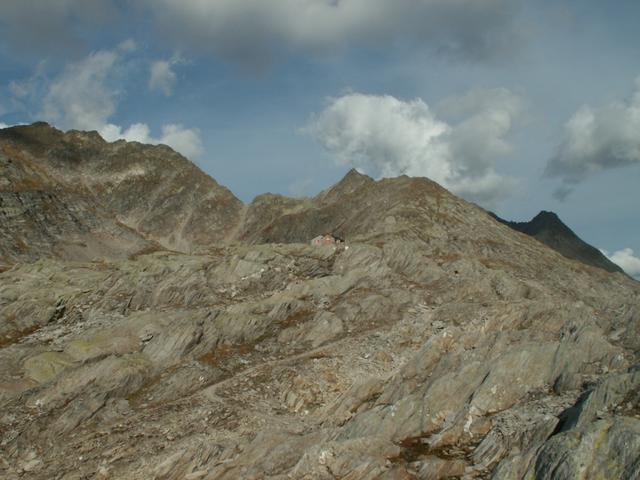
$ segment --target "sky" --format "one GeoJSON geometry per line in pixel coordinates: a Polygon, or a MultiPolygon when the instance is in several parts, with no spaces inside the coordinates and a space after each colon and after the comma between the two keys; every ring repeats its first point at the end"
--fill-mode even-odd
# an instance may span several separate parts
{"type": "Polygon", "coordinates": [[[169,144],[246,202],[267,191],[293,196],[311,196],[339,180],[352,167],[375,178],[403,175],[427,176],[457,194],[510,220],[527,221],[541,210],[553,210],[582,238],[600,249],[632,275],[640,278],[640,187],[640,2],[634,0],[237,0],[1,0],[0,5],[0,127],[43,120],[61,129],[97,130],[108,142],[120,139],[169,144]]]}

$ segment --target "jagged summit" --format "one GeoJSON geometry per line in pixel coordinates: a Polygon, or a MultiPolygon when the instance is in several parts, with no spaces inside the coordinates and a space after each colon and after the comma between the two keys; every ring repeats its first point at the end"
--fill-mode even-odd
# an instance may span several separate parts
{"type": "Polygon", "coordinates": [[[356,168],[351,168],[335,186],[342,185],[349,185],[360,184],[363,182],[372,181],[373,179],[367,175],[358,171],[356,168]]]}
{"type": "Polygon", "coordinates": [[[565,224],[561,221],[557,214],[547,211],[541,211],[530,222],[514,222],[504,220],[494,215],[496,219],[512,228],[535,238],[568,258],[574,259],[589,265],[604,269],[610,272],[624,272],[621,268],[612,262],[596,248],[588,244],[581,239],[565,224]]]}
{"type": "Polygon", "coordinates": [[[560,222],[560,220],[558,216],[555,212],[543,210],[542,210],[531,220],[533,221],[537,220],[541,221],[542,220],[550,222],[560,222]]]}
{"type": "Polygon", "coordinates": [[[323,191],[317,195],[316,199],[327,202],[331,202],[343,195],[349,194],[364,185],[374,183],[374,180],[370,177],[359,172],[356,169],[352,168],[345,174],[343,178],[334,185],[323,191]]]}
{"type": "Polygon", "coordinates": [[[365,174],[361,173],[357,170],[355,168],[351,168],[344,176],[341,180],[327,190],[330,191],[340,191],[346,193],[355,189],[365,184],[369,184],[375,182],[372,178],[365,174]]]}
{"type": "Polygon", "coordinates": [[[532,236],[544,230],[549,230],[568,235],[572,235],[575,236],[575,233],[561,221],[557,214],[553,212],[542,210],[533,219],[528,222],[513,222],[518,225],[522,225],[522,231],[532,236]]]}

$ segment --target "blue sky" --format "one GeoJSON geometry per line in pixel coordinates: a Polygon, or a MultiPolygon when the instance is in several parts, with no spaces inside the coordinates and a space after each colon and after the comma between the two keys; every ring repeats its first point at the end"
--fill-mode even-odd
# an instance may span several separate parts
{"type": "Polygon", "coordinates": [[[246,202],[266,190],[287,195],[312,195],[338,180],[352,166],[376,177],[404,174],[429,176],[454,192],[510,219],[527,220],[542,209],[553,210],[586,241],[608,251],[628,272],[640,276],[640,230],[637,213],[640,196],[640,1],[448,0],[3,0],[0,5],[0,125],[44,120],[58,127],[98,130],[108,141],[119,138],[172,145],[246,202]]]}

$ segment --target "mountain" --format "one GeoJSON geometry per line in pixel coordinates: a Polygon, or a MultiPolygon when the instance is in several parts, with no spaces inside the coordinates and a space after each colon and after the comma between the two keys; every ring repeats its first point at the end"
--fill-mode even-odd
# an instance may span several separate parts
{"type": "Polygon", "coordinates": [[[41,124],[0,133],[4,171],[24,183],[3,182],[3,198],[44,198],[27,211],[13,210],[15,231],[3,231],[3,256],[17,247],[7,239],[25,232],[43,242],[23,245],[0,274],[0,478],[250,479],[520,479],[637,478],[640,473],[640,285],[624,275],[571,260],[529,236],[517,232],[428,179],[403,177],[377,181],[351,170],[341,182],[310,199],[293,199],[265,193],[246,205],[169,148],[104,142],[92,133],[57,131],[41,124]],[[114,224],[130,241],[114,235],[110,254],[88,259],[85,251],[57,250],[78,232],[90,239],[114,224]],[[347,238],[345,245],[311,246],[309,239],[328,230],[347,238]]]}
{"type": "MultiPolygon", "coordinates": [[[[259,195],[251,204],[245,206],[227,189],[221,186],[189,161],[165,146],[152,146],[122,141],[107,143],[95,132],[72,131],[64,133],[42,122],[27,126],[21,126],[0,130],[0,164],[3,174],[0,186],[0,211],[8,225],[0,238],[0,263],[8,264],[11,259],[26,258],[35,259],[42,255],[53,255],[65,259],[117,258],[160,247],[188,253],[205,250],[211,246],[236,241],[247,243],[304,242],[321,232],[330,231],[344,236],[370,238],[382,236],[403,209],[405,200],[410,202],[411,192],[421,183],[437,196],[440,187],[425,179],[411,179],[389,182],[390,195],[379,197],[374,180],[352,169],[338,184],[310,199],[294,199],[272,194],[259,195]],[[384,213],[384,222],[379,222],[373,211],[384,213]]],[[[569,258],[610,271],[623,271],[597,250],[580,239],[552,212],[542,212],[529,222],[510,222],[493,215],[499,221],[538,240],[569,258]]]]}
{"type": "Polygon", "coordinates": [[[72,131],[64,133],[43,122],[0,130],[0,164],[3,171],[0,212],[16,224],[9,237],[1,237],[0,252],[6,252],[12,258],[57,254],[66,259],[64,252],[71,249],[74,255],[83,252],[83,258],[112,258],[116,252],[131,254],[154,245],[187,252],[198,251],[222,240],[236,220],[243,205],[229,190],[221,186],[189,161],[166,146],[154,146],[122,141],[107,143],[95,132],[72,131]],[[95,243],[102,248],[93,248],[95,243]]]}
{"type": "Polygon", "coordinates": [[[428,224],[436,228],[440,205],[448,194],[442,187],[425,178],[400,177],[379,182],[352,170],[338,184],[310,199],[292,199],[270,194],[258,196],[247,208],[247,214],[239,229],[237,240],[247,243],[305,243],[320,233],[331,232],[352,240],[383,241],[389,232],[396,234],[402,229],[407,238],[422,237],[421,228],[426,228],[428,224]],[[417,201],[423,209],[433,210],[434,217],[416,216],[417,201]],[[422,198],[415,194],[419,191],[430,194],[422,198]]]}
{"type": "Polygon", "coordinates": [[[504,220],[493,214],[494,218],[517,231],[533,237],[566,257],[612,272],[624,272],[621,268],[612,262],[599,250],[583,241],[552,212],[542,211],[529,222],[515,222],[504,220]]]}
{"type": "Polygon", "coordinates": [[[91,196],[85,188],[76,184],[63,184],[51,173],[46,164],[6,138],[29,129],[22,127],[14,129],[0,130],[0,215],[3,225],[0,235],[0,269],[19,260],[36,260],[42,256],[56,256],[67,259],[88,260],[96,256],[105,256],[111,258],[118,258],[153,247],[151,243],[120,222],[91,196]]]}

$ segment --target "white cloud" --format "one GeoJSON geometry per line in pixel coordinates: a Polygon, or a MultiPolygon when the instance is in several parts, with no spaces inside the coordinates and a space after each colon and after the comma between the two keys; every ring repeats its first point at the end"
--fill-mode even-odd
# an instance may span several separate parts
{"type": "Polygon", "coordinates": [[[9,125],[5,124],[7,123],[0,122],[0,129],[10,128],[9,127],[9,125]]]}
{"type": "Polygon", "coordinates": [[[636,256],[631,248],[625,248],[610,254],[606,250],[601,250],[611,261],[619,266],[629,275],[640,280],[640,258],[636,256]]]}
{"type": "Polygon", "coordinates": [[[475,88],[462,95],[450,97],[446,98],[439,103],[436,110],[439,115],[452,120],[462,120],[479,112],[495,111],[497,109],[502,110],[508,113],[512,116],[517,116],[523,111],[523,99],[506,88],[499,88],[487,89],[475,88]]]}
{"type": "Polygon", "coordinates": [[[97,130],[108,142],[120,139],[151,144],[166,144],[189,158],[196,158],[203,152],[203,146],[197,129],[186,128],[179,124],[163,124],[160,136],[153,136],[148,125],[144,123],[138,123],[125,127],[109,122],[110,118],[116,113],[119,99],[123,93],[120,89],[124,55],[134,49],[134,45],[121,45],[116,50],[95,52],[80,61],[69,64],[60,75],[51,82],[43,102],[42,117],[58,127],[64,129],[97,130]]]}
{"type": "Polygon", "coordinates": [[[209,50],[232,59],[252,63],[260,63],[279,53],[295,50],[310,52],[339,50],[357,45],[388,49],[396,46],[427,45],[436,51],[465,58],[482,59],[502,56],[518,43],[515,24],[519,3],[508,0],[363,0],[218,0],[147,0],[146,4],[153,13],[156,23],[164,34],[190,48],[209,50]]]}
{"type": "Polygon", "coordinates": [[[137,43],[132,39],[127,39],[123,41],[118,45],[118,50],[125,53],[134,52],[138,47],[137,43]]]}
{"type": "Polygon", "coordinates": [[[459,168],[464,169],[465,176],[485,176],[483,181],[487,189],[493,182],[497,187],[496,178],[491,181],[485,174],[492,169],[496,158],[504,157],[512,153],[512,146],[506,141],[506,137],[512,128],[513,121],[520,116],[523,109],[523,103],[522,99],[507,89],[499,88],[495,89],[475,89],[462,96],[447,99],[439,105],[438,113],[447,118],[453,118],[459,122],[452,131],[450,141],[453,156],[459,164],[459,168]]]}
{"type": "Polygon", "coordinates": [[[151,91],[160,91],[167,97],[171,95],[175,84],[178,78],[172,68],[175,62],[161,60],[159,61],[153,62],[150,68],[149,87],[151,91]]]}
{"type": "Polygon", "coordinates": [[[203,149],[198,130],[185,128],[178,124],[162,125],[162,135],[159,140],[159,143],[163,143],[168,145],[188,157],[193,158],[197,157],[202,153],[203,149]]]}
{"type": "MultiPolygon", "coordinates": [[[[307,129],[334,157],[338,164],[356,167],[376,176],[386,177],[404,174],[429,177],[468,199],[489,205],[508,195],[515,186],[515,180],[499,175],[494,169],[496,158],[511,153],[511,147],[505,139],[522,107],[522,100],[505,90],[487,90],[471,92],[478,101],[483,98],[482,103],[465,107],[465,118],[453,125],[437,117],[423,100],[403,101],[391,96],[379,96],[354,93],[331,99],[326,109],[313,119],[307,129]]],[[[463,97],[457,101],[461,105],[469,100],[463,97]]],[[[457,99],[449,99],[449,106],[457,99]]]]}
{"type": "Polygon", "coordinates": [[[122,139],[129,141],[134,141],[147,144],[165,144],[189,158],[194,159],[203,153],[203,146],[197,129],[190,129],[178,124],[168,124],[163,126],[161,135],[158,137],[151,136],[151,131],[148,125],[143,123],[138,123],[132,125],[126,129],[113,124],[106,124],[98,131],[104,139],[110,142],[122,139]]]}
{"type": "Polygon", "coordinates": [[[640,76],[635,83],[635,90],[627,102],[612,102],[599,108],[584,106],[577,111],[565,125],[563,138],[555,154],[547,164],[546,176],[561,178],[564,184],[556,193],[556,197],[562,199],[571,192],[572,187],[592,175],[605,170],[640,164],[640,102],[640,76]]]}
{"type": "Polygon", "coordinates": [[[113,84],[120,58],[117,52],[105,50],[93,53],[81,61],[69,64],[58,78],[52,82],[44,99],[42,117],[64,128],[99,130],[115,112],[118,92],[113,84]]]}
{"type": "Polygon", "coordinates": [[[353,93],[337,98],[330,99],[329,106],[313,120],[310,131],[321,144],[333,154],[338,164],[359,167],[367,171],[372,171],[381,176],[394,176],[399,174],[418,175],[422,174],[435,179],[444,180],[452,174],[451,167],[448,161],[449,153],[447,144],[443,140],[443,135],[450,132],[450,126],[436,119],[426,103],[419,99],[406,102],[391,96],[378,96],[353,93]]]}

